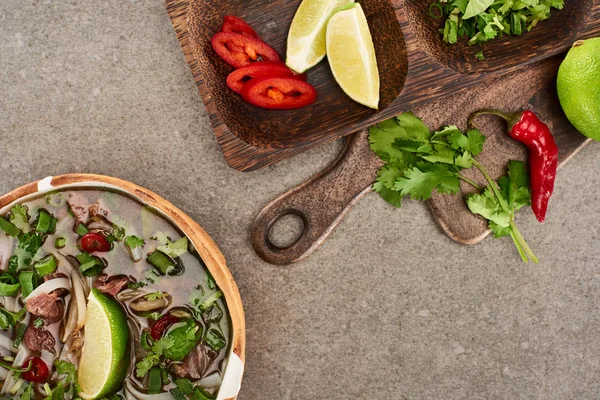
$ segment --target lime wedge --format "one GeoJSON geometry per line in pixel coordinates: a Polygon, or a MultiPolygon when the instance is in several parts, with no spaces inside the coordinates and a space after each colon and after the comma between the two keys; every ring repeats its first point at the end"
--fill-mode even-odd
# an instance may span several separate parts
{"type": "Polygon", "coordinates": [[[93,288],[88,298],[86,323],[85,324],[85,342],[83,348],[78,370],[78,380],[81,387],[80,396],[84,399],[94,399],[101,398],[117,390],[121,385],[126,373],[128,364],[128,354],[129,330],[125,313],[117,301],[106,295],[93,288]]]}
{"type": "Polygon", "coordinates": [[[380,84],[376,57],[373,42],[365,15],[360,4],[356,3],[350,8],[344,8],[337,12],[330,18],[326,31],[326,48],[328,59],[334,78],[348,96],[357,102],[373,109],[378,109],[380,84]]]}
{"type": "Polygon", "coordinates": [[[354,0],[303,0],[296,12],[291,25],[288,35],[287,44],[286,63],[289,68],[301,74],[321,61],[326,54],[325,37],[327,22],[333,13],[341,6],[353,1],[354,0]]]}

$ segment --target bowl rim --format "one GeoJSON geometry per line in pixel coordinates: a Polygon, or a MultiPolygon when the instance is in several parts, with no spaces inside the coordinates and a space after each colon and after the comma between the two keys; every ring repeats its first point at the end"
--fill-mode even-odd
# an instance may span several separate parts
{"type": "Polygon", "coordinates": [[[43,179],[26,184],[0,196],[0,213],[5,211],[14,204],[49,192],[78,187],[101,188],[109,188],[124,192],[138,201],[155,209],[180,229],[191,241],[224,295],[229,312],[232,326],[232,341],[223,374],[222,383],[217,400],[236,399],[240,388],[245,365],[245,351],[246,339],[245,320],[241,295],[232,275],[228,268],[224,257],[216,244],[203,228],[190,217],[171,203],[152,191],[128,181],[108,176],[96,174],[73,173],[56,176],[50,176],[43,179]]]}

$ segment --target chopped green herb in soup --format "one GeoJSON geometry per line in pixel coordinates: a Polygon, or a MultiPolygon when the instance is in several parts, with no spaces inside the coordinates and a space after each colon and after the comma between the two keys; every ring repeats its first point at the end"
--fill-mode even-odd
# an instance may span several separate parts
{"type": "Polygon", "coordinates": [[[15,205],[0,219],[0,396],[21,399],[71,399],[80,398],[137,399],[167,398],[204,400],[216,398],[230,342],[230,321],[223,295],[186,236],[153,210],[122,194],[101,190],[78,189],[57,192],[15,205]]]}

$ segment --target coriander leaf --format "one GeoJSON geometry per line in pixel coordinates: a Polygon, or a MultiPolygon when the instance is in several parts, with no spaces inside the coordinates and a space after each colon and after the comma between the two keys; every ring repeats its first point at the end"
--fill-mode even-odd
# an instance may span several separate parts
{"type": "Polygon", "coordinates": [[[495,213],[496,213],[502,210],[498,201],[495,197],[492,191],[491,191],[488,186],[482,194],[472,194],[467,197],[467,205],[469,209],[472,213],[480,215],[489,220],[490,220],[495,213]]]}
{"type": "Polygon", "coordinates": [[[407,135],[407,139],[427,143],[431,136],[429,129],[422,121],[411,112],[404,112],[396,117],[400,126],[406,131],[407,135]]]}
{"type": "Polygon", "coordinates": [[[475,54],[475,58],[480,61],[486,60],[485,59],[485,57],[483,51],[480,51],[475,54]]]}
{"type": "Polygon", "coordinates": [[[156,341],[155,341],[150,352],[139,362],[136,365],[136,376],[140,378],[145,376],[149,371],[153,367],[161,363],[161,358],[166,350],[174,346],[174,339],[168,336],[166,336],[156,341]]]}
{"type": "Polygon", "coordinates": [[[145,243],[145,241],[137,236],[131,235],[132,236],[127,236],[124,241],[125,245],[132,249],[139,247],[143,247],[145,243]]]}
{"type": "Polygon", "coordinates": [[[448,136],[448,140],[452,148],[456,150],[461,150],[466,151],[468,148],[469,142],[468,137],[458,130],[457,130],[453,132],[448,136]]]}
{"type": "Polygon", "coordinates": [[[394,142],[393,146],[401,150],[404,150],[413,153],[429,153],[433,150],[429,144],[424,144],[421,142],[410,140],[405,140],[399,139],[394,142]]]}
{"type": "Polygon", "coordinates": [[[388,162],[395,159],[403,159],[404,155],[402,151],[394,147],[393,144],[397,139],[406,138],[407,136],[406,132],[399,124],[395,118],[394,118],[380,122],[379,124],[369,128],[369,143],[371,148],[379,157],[388,162]]]}
{"type": "Polygon", "coordinates": [[[174,242],[167,242],[165,245],[157,247],[157,250],[173,258],[179,257],[183,254],[187,252],[188,244],[188,240],[185,236],[174,242]]]}
{"type": "Polygon", "coordinates": [[[382,184],[379,183],[381,182],[377,182],[373,185],[373,189],[388,203],[393,206],[397,208],[401,208],[402,199],[404,196],[399,192],[386,187],[382,184]]]}
{"type": "Polygon", "coordinates": [[[478,156],[482,152],[483,148],[486,138],[478,129],[470,129],[467,133],[468,141],[468,145],[466,149],[468,151],[474,156],[478,156]]]}
{"type": "Polygon", "coordinates": [[[389,189],[393,189],[396,180],[404,175],[403,171],[395,166],[387,164],[380,168],[377,174],[378,175],[376,183],[379,183],[385,187],[389,189]]]}
{"type": "Polygon", "coordinates": [[[510,236],[512,231],[512,229],[508,226],[502,226],[498,225],[491,221],[489,223],[489,227],[493,233],[495,238],[505,237],[506,236],[510,236]]]}
{"type": "Polygon", "coordinates": [[[404,195],[410,195],[412,199],[421,200],[426,200],[430,198],[433,190],[437,188],[442,193],[457,193],[460,189],[460,182],[458,177],[458,173],[450,170],[447,166],[436,164],[424,164],[407,170],[403,177],[399,178],[394,186],[394,190],[400,191],[404,195]]]}
{"type": "Polygon", "coordinates": [[[434,144],[434,151],[429,155],[422,156],[422,158],[432,163],[441,163],[454,165],[456,156],[458,155],[457,152],[450,147],[438,144],[434,144]]]}
{"type": "Polygon", "coordinates": [[[443,127],[439,130],[435,132],[431,138],[432,141],[443,141],[445,142],[449,139],[447,138],[456,132],[460,133],[459,134],[463,133],[454,125],[449,125],[443,127]]]}

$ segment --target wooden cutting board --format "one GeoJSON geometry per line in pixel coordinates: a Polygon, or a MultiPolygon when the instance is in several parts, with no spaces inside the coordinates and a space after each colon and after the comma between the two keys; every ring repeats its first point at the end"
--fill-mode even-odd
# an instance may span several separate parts
{"type": "Polygon", "coordinates": [[[470,47],[463,43],[451,46],[444,44],[438,30],[442,21],[432,19],[426,11],[433,0],[378,0],[360,1],[367,15],[376,49],[382,85],[380,110],[374,111],[350,101],[334,81],[325,61],[309,71],[308,80],[318,89],[319,97],[313,106],[291,111],[268,111],[248,105],[226,87],[225,78],[232,69],[215,55],[210,45],[210,37],[219,30],[223,15],[232,14],[244,18],[253,26],[265,41],[284,55],[287,31],[300,0],[230,0],[225,2],[212,0],[166,0],[167,10],[187,61],[208,111],[213,128],[228,164],[241,171],[248,171],[269,165],[324,143],[353,133],[406,110],[419,108],[444,97],[470,93],[474,85],[494,81],[501,76],[510,77],[522,69],[565,52],[576,39],[600,35],[600,0],[567,1],[563,10],[554,12],[551,18],[541,23],[533,30],[521,36],[496,39],[481,47],[470,47]],[[482,49],[486,57],[484,61],[477,61],[473,55],[482,49]]]}
{"type": "MultiPolygon", "coordinates": [[[[254,249],[263,260],[273,264],[286,265],[300,260],[319,247],[357,201],[371,191],[371,186],[382,163],[368,147],[368,132],[364,130],[350,137],[339,157],[327,168],[304,183],[273,200],[258,215],[251,228],[251,238],[254,249]],[[294,244],[286,248],[278,248],[269,239],[269,230],[278,219],[287,214],[299,215],[304,223],[304,231],[294,244]]],[[[412,110],[432,129],[449,124],[455,124],[464,130],[468,114],[481,108],[495,108],[511,112],[525,107],[534,110],[551,128],[560,151],[560,163],[564,164],[589,141],[575,130],[560,108],[555,89],[555,78],[562,55],[525,67],[517,72],[476,85],[466,92],[460,92],[445,98],[436,100],[412,110]]],[[[462,244],[476,244],[489,234],[486,221],[472,214],[465,205],[464,198],[471,186],[462,184],[462,195],[434,195],[428,203],[436,221],[449,237],[462,244]]],[[[477,119],[476,124],[487,137],[483,152],[478,158],[489,170],[495,179],[506,173],[507,162],[512,159],[526,160],[526,149],[506,134],[506,123],[495,117],[485,116],[477,119]]],[[[482,176],[474,170],[464,171],[465,175],[483,185],[487,184],[482,176]]]]}

